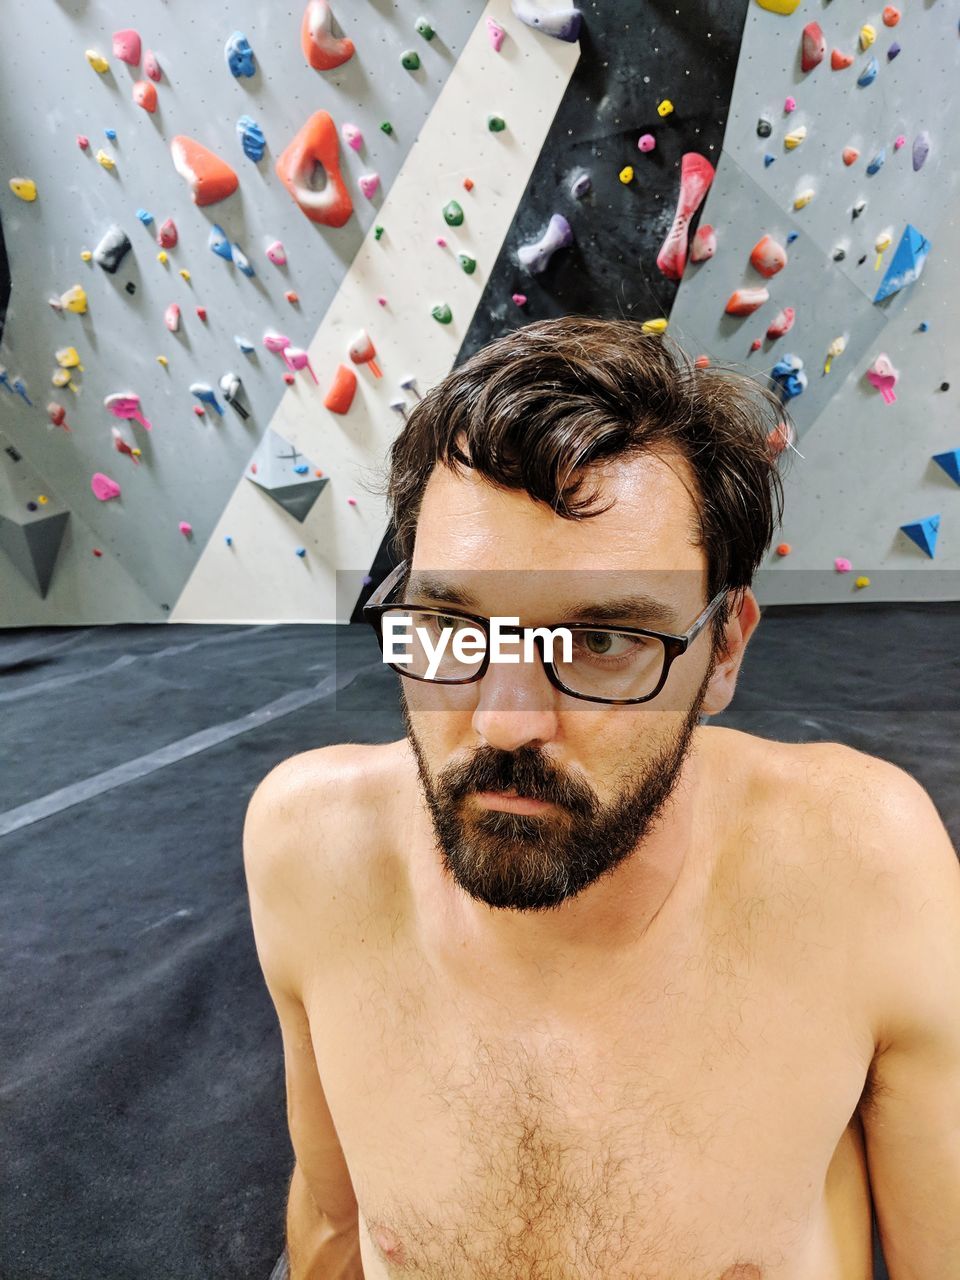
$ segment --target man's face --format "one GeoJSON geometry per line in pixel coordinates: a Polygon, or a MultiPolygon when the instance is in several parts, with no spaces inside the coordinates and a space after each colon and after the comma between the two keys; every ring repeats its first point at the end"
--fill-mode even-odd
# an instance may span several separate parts
{"type": "MultiPolygon", "coordinates": [[[[405,680],[400,683],[403,714],[445,871],[470,897],[494,907],[530,912],[552,908],[577,895],[636,852],[663,812],[681,776],[715,663],[709,623],[675,665],[659,695],[648,703],[616,706],[577,700],[551,686],[540,663],[491,664],[482,680],[457,687],[405,680]]],[[[427,605],[444,603],[416,590],[417,572],[426,570],[469,595],[472,603],[459,607],[487,617],[518,616],[522,624],[544,626],[566,621],[571,605],[595,604],[641,590],[675,611],[674,625],[624,617],[616,622],[675,632],[686,631],[705,605],[706,565],[702,551],[692,546],[693,500],[677,472],[693,487],[681,458],[668,463],[648,454],[593,471],[606,512],[577,523],[561,519],[523,493],[496,489],[471,476],[437,467],[425,490],[412,563],[412,584],[403,599],[427,605]]]]}

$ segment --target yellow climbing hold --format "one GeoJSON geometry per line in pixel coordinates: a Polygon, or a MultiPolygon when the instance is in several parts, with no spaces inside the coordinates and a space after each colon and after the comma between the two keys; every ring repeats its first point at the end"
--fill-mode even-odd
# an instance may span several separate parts
{"type": "Polygon", "coordinates": [[[185,268],[181,268],[179,272],[180,276],[186,281],[189,281],[191,277],[189,270],[185,268]]]}
{"type": "Polygon", "coordinates": [[[37,198],[37,190],[35,181],[29,178],[10,178],[9,183],[11,191],[20,199],[26,202],[34,202],[37,198]]]}
{"type": "Polygon", "coordinates": [[[166,251],[161,250],[157,255],[157,259],[160,263],[165,265],[168,260],[168,256],[166,251]]]}
{"type": "Polygon", "coordinates": [[[662,117],[666,117],[674,111],[674,105],[669,99],[665,99],[658,105],[657,110],[658,114],[662,117]]]}
{"type": "Polygon", "coordinates": [[[861,51],[865,51],[876,41],[876,29],[868,23],[863,25],[860,31],[859,39],[861,51]]]}
{"type": "Polygon", "coordinates": [[[788,150],[792,150],[798,147],[805,140],[807,133],[806,126],[801,126],[786,135],[784,139],[785,146],[788,150]]]}
{"type": "Polygon", "coordinates": [[[103,149],[99,149],[96,153],[95,158],[101,166],[108,170],[113,170],[116,166],[115,160],[107,153],[103,149]]]}
{"type": "Polygon", "coordinates": [[[785,15],[791,15],[798,7],[801,0],[757,0],[758,5],[762,8],[774,13],[785,15]]]}
{"type": "Polygon", "coordinates": [[[167,357],[163,355],[157,355],[156,359],[158,363],[165,367],[167,366],[169,362],[167,357]]]}
{"type": "Polygon", "coordinates": [[[628,165],[620,171],[619,176],[621,183],[625,184],[629,184],[632,180],[634,176],[634,171],[633,167],[628,165]]]}
{"type": "Polygon", "coordinates": [[[85,249],[81,251],[81,259],[85,262],[89,262],[92,258],[92,253],[89,249],[85,249]]]}
{"type": "Polygon", "coordinates": [[[87,314],[87,296],[81,284],[76,284],[60,296],[60,303],[63,308],[75,314],[87,314]]]}
{"type": "Polygon", "coordinates": [[[109,68],[109,62],[100,54],[94,50],[88,49],[85,53],[88,62],[95,71],[100,74],[104,74],[109,68]]]}
{"type": "Polygon", "coordinates": [[[641,332],[648,334],[662,334],[668,328],[668,320],[664,318],[658,318],[645,321],[641,326],[641,332]]]}
{"type": "Polygon", "coordinates": [[[42,494],[38,496],[37,500],[40,505],[46,505],[49,500],[47,496],[42,494]]]}
{"type": "Polygon", "coordinates": [[[855,586],[858,588],[863,588],[870,585],[871,581],[867,576],[860,576],[855,581],[855,586]]]}
{"type": "Polygon", "coordinates": [[[882,262],[883,254],[892,244],[892,235],[888,232],[883,232],[875,239],[875,248],[878,255],[875,264],[875,270],[879,270],[882,262]]]}
{"type": "Polygon", "coordinates": [[[50,381],[54,386],[61,387],[71,385],[71,376],[69,370],[65,368],[55,370],[50,381]]]}
{"type": "Polygon", "coordinates": [[[57,350],[55,354],[58,363],[63,369],[76,368],[82,372],[83,368],[77,350],[72,347],[66,347],[57,350]]]}
{"type": "Polygon", "coordinates": [[[797,195],[794,201],[794,208],[799,210],[807,205],[814,197],[814,193],[813,189],[807,189],[797,195]]]}

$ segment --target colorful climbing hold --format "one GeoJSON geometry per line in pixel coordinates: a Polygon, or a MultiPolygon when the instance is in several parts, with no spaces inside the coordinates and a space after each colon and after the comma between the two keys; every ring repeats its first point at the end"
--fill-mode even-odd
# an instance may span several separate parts
{"type": "Polygon", "coordinates": [[[931,246],[930,241],[915,227],[908,222],[890,262],[880,287],[873,299],[874,304],[915,282],[923,271],[931,246]]]}
{"type": "Polygon", "coordinates": [[[380,185],[380,176],[376,173],[370,173],[359,177],[358,184],[363,195],[369,199],[372,199],[380,185]]]}
{"type": "Polygon", "coordinates": [[[841,355],[846,348],[847,340],[845,336],[840,335],[831,342],[828,347],[824,367],[824,373],[829,375],[833,359],[841,355]]]}
{"type": "Polygon", "coordinates": [[[770,376],[780,389],[783,400],[791,399],[801,394],[806,388],[808,379],[803,367],[804,361],[799,357],[788,353],[772,367],[770,376]]]}
{"type": "Polygon", "coordinates": [[[835,71],[848,68],[854,63],[854,56],[835,48],[831,51],[831,68],[835,71]]]}
{"type": "Polygon", "coordinates": [[[592,180],[588,172],[582,171],[578,171],[571,180],[570,191],[571,195],[575,198],[581,198],[588,193],[592,188],[592,180]]]}
{"type": "Polygon", "coordinates": [[[98,163],[104,168],[110,171],[116,168],[116,162],[112,156],[103,149],[98,149],[95,156],[98,163]]]}
{"type": "Polygon", "coordinates": [[[201,321],[206,322],[207,318],[207,309],[203,306],[197,306],[195,309],[195,313],[201,321]]]}
{"type": "Polygon", "coordinates": [[[405,69],[413,71],[421,68],[421,61],[419,55],[416,50],[406,50],[401,55],[401,64],[405,69]]]}
{"type": "Polygon", "coordinates": [[[366,330],[360,329],[348,347],[348,353],[352,361],[358,364],[367,363],[375,377],[382,377],[382,373],[376,360],[376,349],[366,330]]]}
{"type": "Polygon", "coordinates": [[[341,133],[344,143],[349,146],[354,150],[359,152],[363,146],[364,142],[363,135],[360,129],[357,125],[350,123],[344,123],[341,127],[341,133]]]}
{"type": "Polygon", "coordinates": [[[109,68],[109,63],[103,56],[96,51],[88,49],[85,53],[86,58],[90,66],[99,74],[104,74],[109,68]]]}
{"type": "Polygon", "coordinates": [[[876,57],[871,57],[869,62],[857,80],[858,87],[866,87],[872,84],[875,80],[878,74],[879,69],[876,57]]]}
{"type": "Polygon", "coordinates": [[[558,8],[551,11],[540,8],[531,0],[511,0],[512,13],[523,23],[545,34],[564,41],[573,42],[578,41],[582,18],[581,12],[574,8],[558,8]]]}
{"type": "Polygon", "coordinates": [[[621,183],[625,185],[630,183],[633,179],[634,175],[634,170],[632,166],[625,166],[619,173],[619,179],[621,183]]]}
{"type": "Polygon", "coordinates": [[[802,191],[795,197],[793,207],[798,210],[809,204],[814,197],[815,193],[813,188],[807,188],[802,191]]]}
{"type": "Polygon", "coordinates": [[[356,49],[349,37],[337,38],[332,33],[332,13],[326,0],[308,0],[301,26],[301,48],[308,63],[313,69],[327,71],[335,68],[350,60],[356,49]]]}
{"type": "Polygon", "coordinates": [[[475,185],[474,181],[471,178],[467,177],[463,179],[463,186],[468,192],[473,190],[475,185]]]}
{"type": "Polygon", "coordinates": [[[250,160],[256,163],[262,159],[266,145],[264,133],[260,125],[249,115],[244,114],[239,117],[236,127],[244,153],[250,160]]]}
{"type": "Polygon", "coordinates": [[[154,215],[146,209],[140,208],[136,212],[136,216],[144,226],[150,226],[154,221],[154,215]]]}
{"type": "Polygon", "coordinates": [[[527,296],[521,293],[513,293],[511,296],[511,300],[519,307],[523,306],[528,302],[527,296]]]}
{"type": "Polygon", "coordinates": [[[133,420],[137,422],[148,430],[152,430],[152,424],[142,415],[140,397],[131,392],[111,393],[104,398],[104,405],[113,416],[123,420],[133,420]]]}
{"type": "Polygon", "coordinates": [[[379,126],[382,132],[388,135],[393,134],[393,128],[392,124],[388,121],[383,121],[379,126]]]}
{"type": "Polygon", "coordinates": [[[939,513],[919,521],[906,524],[899,526],[900,530],[931,558],[934,559],[939,527],[942,519],[939,513]]]}
{"type": "Polygon", "coordinates": [[[374,228],[374,238],[379,241],[382,237],[384,233],[385,229],[382,225],[376,225],[374,228]]]}
{"type": "Polygon", "coordinates": [[[766,153],[763,158],[764,166],[768,168],[775,162],[776,157],[770,153],[766,153]]]}
{"type": "Polygon", "coordinates": [[[712,258],[716,254],[717,242],[715,228],[709,224],[701,224],[694,235],[690,252],[690,258],[695,264],[712,258]]]}
{"type": "Polygon", "coordinates": [[[834,559],[834,566],[836,571],[843,573],[848,572],[852,570],[852,564],[849,559],[842,557],[838,557],[834,559]]]}
{"type": "Polygon", "coordinates": [[[665,332],[668,326],[668,320],[662,316],[644,321],[641,325],[641,332],[651,335],[659,335],[665,332]]]}
{"type": "Polygon", "coordinates": [[[658,114],[662,117],[665,117],[674,112],[674,106],[671,100],[665,99],[658,104],[657,109],[658,114]]]}
{"type": "Polygon", "coordinates": [[[267,257],[270,262],[277,266],[282,266],[287,264],[287,258],[285,249],[281,241],[275,240],[267,246],[265,252],[267,257]]]}
{"type": "Polygon", "coordinates": [[[78,147],[82,150],[89,150],[89,139],[86,135],[78,134],[76,140],[78,147]]]}
{"type": "Polygon", "coordinates": [[[154,82],[160,82],[162,75],[161,69],[155,53],[149,50],[144,54],[143,66],[146,76],[154,82]]]}
{"type": "Polygon", "coordinates": [[[899,22],[901,15],[899,9],[892,5],[889,5],[884,8],[882,15],[882,19],[885,25],[889,27],[893,27],[899,22]]]}
{"type": "Polygon", "coordinates": [[[784,106],[784,112],[789,114],[795,111],[797,107],[797,103],[795,97],[789,96],[785,99],[784,106]]]}
{"type": "Polygon", "coordinates": [[[657,255],[657,265],[662,274],[670,279],[678,280],[682,277],[687,257],[689,222],[703,201],[715,176],[715,169],[706,157],[696,152],[684,152],[681,163],[680,188],[677,205],[672,224],[657,255]]]}
{"type": "Polygon", "coordinates": [[[725,312],[730,315],[743,316],[751,314],[769,300],[769,292],[765,287],[737,288],[730,296],[725,307],[725,312]]]}
{"type": "Polygon", "coordinates": [[[795,309],[791,307],[784,307],[777,315],[768,327],[765,335],[770,339],[775,339],[783,336],[792,329],[795,321],[795,309]]]}
{"type": "Polygon", "coordinates": [[[63,309],[75,314],[87,314],[87,296],[81,284],[76,284],[60,295],[60,302],[63,309]]]}
{"type": "Polygon", "coordinates": [[[104,129],[104,133],[106,137],[110,140],[116,140],[117,136],[117,132],[115,128],[108,128],[110,127],[104,129]]]}
{"type": "Polygon", "coordinates": [[[168,218],[159,228],[157,236],[157,243],[165,248],[170,248],[175,247],[178,241],[178,234],[176,226],[172,219],[168,218]]]}
{"type": "Polygon", "coordinates": [[[435,305],[431,310],[431,314],[435,320],[442,324],[449,324],[452,320],[452,311],[448,304],[444,303],[435,305]]]}
{"type": "Polygon", "coordinates": [[[818,22],[812,21],[803,28],[801,44],[801,68],[804,72],[808,72],[816,67],[823,60],[826,50],[825,36],[818,22]]]}
{"type": "Polygon", "coordinates": [[[462,270],[467,274],[472,274],[476,271],[477,262],[475,258],[465,253],[459,253],[458,258],[462,270]]]}
{"type": "Polygon", "coordinates": [[[653,134],[647,133],[643,133],[638,140],[638,149],[644,153],[648,153],[655,149],[656,145],[656,140],[653,134]]]}
{"type": "Polygon", "coordinates": [[[200,382],[190,384],[189,390],[203,405],[212,409],[220,416],[223,416],[223,409],[219,402],[213,389],[209,384],[200,382]]]}
{"type": "Polygon", "coordinates": [[[199,206],[206,206],[227,198],[235,192],[240,184],[237,174],[226,162],[196,140],[184,135],[176,135],[171,141],[170,146],[174,167],[190,186],[193,202],[199,206]]]}
{"type": "Polygon", "coordinates": [[[890,404],[897,399],[894,388],[899,378],[899,373],[892,364],[889,357],[884,353],[880,353],[866,372],[867,380],[880,392],[885,403],[890,404]]]}
{"type": "Polygon", "coordinates": [[[487,118],[487,126],[489,131],[495,133],[503,132],[506,128],[506,122],[502,116],[495,114],[490,114],[487,118]]]}
{"type": "Polygon", "coordinates": [[[443,209],[443,216],[446,223],[451,226],[458,226],[462,224],[464,220],[464,213],[461,205],[455,200],[450,200],[443,209]]]}
{"type": "Polygon", "coordinates": [[[9,186],[14,195],[24,202],[34,202],[37,198],[37,189],[35,181],[29,178],[11,178],[9,181],[9,186]]]}
{"type": "Polygon", "coordinates": [[[106,271],[111,274],[115,273],[123,259],[132,247],[130,240],[125,231],[114,223],[104,234],[93,253],[93,260],[106,271]]]}
{"type": "Polygon", "coordinates": [[[786,266],[787,262],[786,249],[769,235],[764,235],[753,248],[750,254],[751,265],[761,274],[769,278],[776,274],[786,266]]]}
{"type": "Polygon", "coordinates": [[[869,175],[874,175],[878,172],[885,162],[886,156],[886,148],[881,148],[867,165],[866,172],[869,175]]]}
{"type": "Polygon", "coordinates": [[[807,131],[806,126],[801,126],[785,135],[784,142],[785,147],[789,150],[796,149],[805,139],[807,135],[807,131]]]}
{"type": "Polygon", "coordinates": [[[436,32],[426,17],[420,16],[415,23],[415,29],[426,41],[432,41],[436,32]]]}
{"type": "Polygon", "coordinates": [[[181,318],[181,314],[179,306],[175,303],[169,304],[164,313],[164,321],[167,328],[170,332],[178,332],[180,328],[181,318]]]}
{"type": "Polygon", "coordinates": [[[504,28],[493,18],[488,16],[486,20],[486,27],[489,41],[491,46],[495,52],[500,52],[506,33],[504,28]]]}
{"type": "Polygon", "coordinates": [[[876,28],[872,25],[868,23],[861,27],[859,35],[859,43],[861,51],[864,52],[876,41],[876,28]]]}
{"type": "Polygon", "coordinates": [[[157,261],[161,263],[161,265],[166,265],[168,260],[168,256],[165,250],[161,250],[156,256],[157,257],[157,261]]]}
{"type": "Polygon", "coordinates": [[[769,137],[772,133],[773,123],[768,117],[762,116],[758,119],[756,129],[757,135],[762,138],[769,137]]]}
{"type": "Polygon", "coordinates": [[[860,217],[864,211],[867,203],[865,199],[861,198],[854,203],[851,210],[851,214],[853,219],[860,217]]]}
{"type": "Polygon", "coordinates": [[[919,171],[925,163],[929,155],[931,147],[930,133],[925,130],[919,133],[914,141],[912,149],[912,165],[915,172],[919,171]]]}
{"type": "Polygon", "coordinates": [[[208,237],[208,246],[214,253],[228,261],[232,261],[233,253],[228,238],[222,228],[218,224],[213,224],[208,237]]]}
{"type": "Polygon", "coordinates": [[[230,73],[236,78],[243,77],[253,77],[256,69],[253,51],[248,39],[241,31],[235,31],[228,38],[225,44],[225,56],[230,73]]]}
{"type": "Polygon", "coordinates": [[[231,247],[232,256],[234,264],[245,276],[252,278],[255,274],[255,270],[248,258],[237,244],[233,243],[231,247]]]}
{"type": "Polygon", "coordinates": [[[287,290],[285,293],[285,300],[292,305],[299,305],[299,296],[297,292],[293,290],[287,290]]]}
{"type": "Polygon", "coordinates": [[[138,66],[141,58],[141,40],[139,34],[134,29],[125,29],[113,32],[112,45],[114,56],[131,66],[138,66]]]}
{"type": "Polygon", "coordinates": [[[333,227],[342,227],[349,219],[353,210],[353,204],[340,170],[339,143],[336,127],[328,112],[321,109],[310,116],[276,162],[276,172],[301,211],[312,221],[333,227]],[[326,180],[321,189],[315,189],[314,180],[317,167],[322,167],[326,180]]]}
{"type": "Polygon", "coordinates": [[[901,45],[897,42],[892,42],[887,51],[887,57],[888,61],[891,61],[897,57],[901,51],[901,45]]]}
{"type": "Polygon", "coordinates": [[[894,149],[895,151],[900,149],[906,144],[906,136],[902,134],[896,137],[894,141],[894,149]]]}
{"type": "Polygon", "coordinates": [[[134,103],[149,113],[155,113],[158,105],[158,96],[156,86],[149,80],[141,80],[134,83],[132,90],[132,96],[134,103]]]}
{"type": "Polygon", "coordinates": [[[762,8],[776,14],[787,16],[793,13],[799,5],[800,0],[757,0],[758,5],[762,8]]]}
{"type": "Polygon", "coordinates": [[[859,157],[859,150],[851,146],[843,148],[842,156],[844,164],[849,167],[853,165],[859,157]]]}
{"type": "Polygon", "coordinates": [[[539,240],[520,246],[517,251],[518,262],[531,273],[538,274],[545,270],[555,252],[573,243],[573,231],[567,219],[559,213],[553,213],[547,227],[539,240]]]}

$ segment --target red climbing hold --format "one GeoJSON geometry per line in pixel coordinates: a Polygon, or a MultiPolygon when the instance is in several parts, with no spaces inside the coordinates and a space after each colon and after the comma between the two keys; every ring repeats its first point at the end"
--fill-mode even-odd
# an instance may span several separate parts
{"type": "Polygon", "coordinates": [[[355,371],[348,366],[340,363],[333,382],[324,400],[325,407],[331,411],[340,414],[346,414],[349,410],[353,401],[358,381],[355,371]]]}
{"type": "Polygon", "coordinates": [[[812,70],[823,60],[826,50],[826,41],[820,25],[815,21],[807,24],[803,30],[801,48],[801,67],[804,72],[812,70]]]}
{"type": "Polygon", "coordinates": [[[657,265],[662,274],[670,279],[681,280],[687,259],[689,222],[705,198],[715,175],[715,168],[706,157],[696,152],[687,152],[682,156],[679,199],[673,222],[657,256],[657,265]]]}

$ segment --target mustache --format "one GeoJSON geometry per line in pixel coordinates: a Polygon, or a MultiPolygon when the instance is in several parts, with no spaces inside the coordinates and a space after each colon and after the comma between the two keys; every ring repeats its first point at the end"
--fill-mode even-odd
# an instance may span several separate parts
{"type": "Polygon", "coordinates": [[[596,808],[595,796],[585,786],[560,774],[548,763],[542,752],[535,748],[523,747],[514,752],[499,751],[491,748],[481,748],[465,763],[450,768],[443,773],[441,785],[449,800],[458,800],[475,791],[515,789],[519,795],[532,799],[551,802],[582,816],[589,816],[596,808]]]}

